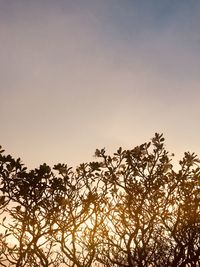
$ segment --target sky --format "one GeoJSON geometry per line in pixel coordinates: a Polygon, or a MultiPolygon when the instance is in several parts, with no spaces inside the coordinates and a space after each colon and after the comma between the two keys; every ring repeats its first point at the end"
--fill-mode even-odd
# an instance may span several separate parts
{"type": "Polygon", "coordinates": [[[85,0],[0,0],[0,143],[7,152],[15,157],[21,157],[23,162],[30,168],[37,167],[44,162],[52,166],[60,162],[74,166],[93,159],[95,149],[105,147],[108,153],[113,153],[120,145],[127,150],[151,139],[155,132],[163,133],[166,140],[166,148],[180,159],[185,151],[195,152],[200,156],[200,88],[200,1],[192,0],[85,0]]]}

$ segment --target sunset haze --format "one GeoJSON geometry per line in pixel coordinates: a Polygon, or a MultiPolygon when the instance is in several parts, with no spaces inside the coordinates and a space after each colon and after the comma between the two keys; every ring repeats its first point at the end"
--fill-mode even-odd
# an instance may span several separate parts
{"type": "Polygon", "coordinates": [[[44,162],[51,165],[60,162],[75,166],[82,162],[92,160],[95,149],[104,147],[110,152],[114,152],[119,146],[130,148],[149,140],[156,132],[163,133],[166,139],[167,148],[179,158],[188,150],[200,154],[200,109],[199,105],[200,97],[200,1],[171,0],[167,1],[151,0],[56,0],[0,0],[0,112],[1,120],[0,143],[6,151],[16,157],[21,157],[24,163],[31,168],[36,167],[44,162]]]}

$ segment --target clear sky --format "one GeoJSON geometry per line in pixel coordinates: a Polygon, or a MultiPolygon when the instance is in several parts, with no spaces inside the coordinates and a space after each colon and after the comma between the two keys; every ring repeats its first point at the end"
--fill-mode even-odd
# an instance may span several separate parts
{"type": "Polygon", "coordinates": [[[51,165],[60,162],[76,165],[85,161],[91,160],[96,148],[106,147],[109,152],[114,152],[117,147],[132,148],[153,137],[155,132],[164,133],[167,148],[180,158],[184,151],[190,150],[200,154],[200,9],[200,0],[94,0],[0,0],[0,116],[1,120],[0,143],[8,153],[21,158],[28,167],[35,167],[44,162],[51,165]]]}

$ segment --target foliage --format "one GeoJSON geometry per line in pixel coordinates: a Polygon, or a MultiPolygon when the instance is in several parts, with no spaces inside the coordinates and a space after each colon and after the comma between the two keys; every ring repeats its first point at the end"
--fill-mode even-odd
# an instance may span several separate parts
{"type": "Polygon", "coordinates": [[[113,156],[107,155],[104,149],[96,150],[95,155],[98,161],[82,164],[75,170],[64,164],[58,164],[52,169],[45,164],[36,169],[28,171],[19,159],[15,160],[9,155],[4,155],[4,151],[0,147],[0,207],[1,217],[0,254],[0,266],[14,266],[23,267],[38,266],[50,267],[67,266],[88,267],[92,266],[139,267],[180,266],[200,266],[200,260],[200,161],[194,153],[187,152],[179,163],[179,169],[172,167],[172,156],[165,149],[163,136],[156,133],[151,142],[140,145],[131,150],[123,150],[119,148],[113,156]]]}

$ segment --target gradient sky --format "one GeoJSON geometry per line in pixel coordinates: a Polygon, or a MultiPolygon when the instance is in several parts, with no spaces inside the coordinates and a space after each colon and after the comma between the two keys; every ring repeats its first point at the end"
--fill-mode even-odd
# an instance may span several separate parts
{"type": "Polygon", "coordinates": [[[186,0],[67,0],[0,0],[0,112],[1,120],[0,143],[6,151],[16,157],[20,157],[28,167],[33,168],[44,162],[51,165],[60,162],[75,166],[80,163],[91,160],[96,148],[106,147],[109,153],[114,152],[118,147],[131,148],[149,140],[155,132],[164,133],[167,148],[179,158],[188,150],[200,153],[200,43],[200,0],[186,0]]]}

